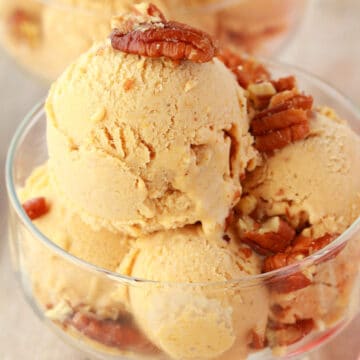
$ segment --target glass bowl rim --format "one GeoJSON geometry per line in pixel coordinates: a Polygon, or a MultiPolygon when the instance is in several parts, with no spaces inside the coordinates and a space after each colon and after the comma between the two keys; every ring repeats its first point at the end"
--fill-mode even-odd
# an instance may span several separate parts
{"type": "MultiPolygon", "coordinates": [[[[300,261],[284,267],[264,273],[244,276],[234,279],[222,281],[196,282],[177,282],[150,280],[121,274],[95,265],[73,255],[57,245],[47,237],[37,228],[26,214],[18,197],[13,176],[13,166],[15,155],[21,142],[26,135],[28,128],[45,115],[44,100],[40,100],[27,114],[15,131],[8,149],[6,160],[5,171],[7,194],[13,209],[28,231],[59,256],[72,263],[93,272],[101,274],[117,281],[135,285],[136,284],[158,284],[172,286],[186,286],[191,287],[196,286],[201,287],[238,285],[247,288],[266,284],[284,276],[288,276],[308,267],[330,254],[334,248],[338,248],[343,244],[350,240],[354,233],[360,229],[360,216],[341,234],[333,241],[323,248],[300,261]]],[[[360,110],[348,97],[331,85],[317,76],[296,66],[284,62],[274,61],[262,58],[258,58],[264,65],[272,67],[279,67],[283,70],[290,71],[289,74],[299,77],[305,78],[317,86],[323,88],[334,97],[340,98],[349,110],[356,115],[360,123],[360,110]]]]}
{"type": "MultiPolygon", "coordinates": [[[[190,7],[188,6],[177,7],[177,11],[178,10],[183,13],[189,12],[210,11],[220,11],[225,9],[247,0],[221,0],[219,1],[213,1],[208,4],[198,4],[190,7]]],[[[68,4],[64,4],[56,0],[32,0],[35,2],[64,11],[72,11],[76,13],[81,13],[85,15],[90,15],[94,14],[99,15],[98,10],[94,9],[87,9],[83,6],[79,6],[68,4]]],[[[309,0],[302,0],[306,3],[309,3],[309,0]]],[[[111,14],[111,10],[110,12],[104,12],[104,14],[111,14]]],[[[113,14],[116,15],[116,13],[113,14]]]]}

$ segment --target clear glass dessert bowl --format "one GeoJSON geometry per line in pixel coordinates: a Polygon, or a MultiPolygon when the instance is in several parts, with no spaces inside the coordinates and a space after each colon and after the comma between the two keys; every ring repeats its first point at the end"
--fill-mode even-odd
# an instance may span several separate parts
{"type": "MultiPolygon", "coordinates": [[[[48,158],[46,142],[46,119],[42,102],[27,116],[15,134],[8,153],[6,172],[7,189],[10,201],[9,233],[14,264],[27,300],[41,320],[68,342],[96,358],[109,359],[141,358],[162,359],[247,359],[273,359],[277,357],[296,358],[320,346],[339,332],[353,319],[359,309],[360,219],[356,220],[349,228],[323,249],[296,263],[270,272],[222,282],[194,283],[177,283],[153,281],[126,276],[99,267],[71,254],[64,239],[49,239],[32,223],[23,209],[19,194],[24,186],[25,181],[36,167],[44,163],[48,158]],[[311,283],[300,289],[293,285],[301,274],[310,274],[311,283]],[[277,322],[282,318],[293,318],[286,323],[277,322]]],[[[330,104],[360,135],[360,113],[344,96],[320,80],[293,67],[267,62],[267,66],[274,76],[296,75],[301,89],[313,95],[316,105],[330,104]]],[[[97,247],[91,251],[102,251],[97,247]]]]}
{"type": "MultiPolygon", "coordinates": [[[[104,39],[110,32],[110,17],[129,9],[130,5],[137,2],[132,0],[127,1],[121,0],[107,2],[103,1],[35,0],[0,0],[0,41],[2,45],[13,57],[20,64],[31,72],[47,80],[54,80],[68,64],[90,47],[93,42],[104,39]]],[[[187,23],[206,31],[220,39],[223,44],[239,47],[248,52],[263,55],[271,55],[291,37],[305,13],[307,0],[236,0],[220,1],[210,0],[196,1],[160,0],[153,2],[160,7],[168,18],[187,23]]]]}

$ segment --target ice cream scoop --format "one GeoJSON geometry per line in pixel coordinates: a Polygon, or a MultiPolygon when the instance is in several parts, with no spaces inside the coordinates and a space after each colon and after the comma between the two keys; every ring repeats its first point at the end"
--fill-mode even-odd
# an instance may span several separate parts
{"type": "Polygon", "coordinates": [[[151,59],[128,54],[113,49],[109,41],[96,45],[70,66],[52,87],[46,105],[48,124],[49,169],[56,188],[68,204],[68,208],[78,212],[80,217],[95,229],[104,227],[110,230],[135,235],[163,229],[169,229],[200,221],[207,233],[223,228],[229,210],[239,197],[241,189],[239,178],[255,154],[251,146],[252,139],[248,132],[248,123],[243,92],[232,75],[217,58],[201,65],[190,61],[178,63],[166,58],[151,59]]]}
{"type": "Polygon", "coordinates": [[[232,280],[260,273],[261,269],[261,259],[246,246],[239,247],[222,239],[208,240],[199,226],[194,226],[155,234],[149,238],[138,240],[135,246],[124,259],[118,271],[136,277],[160,282],[144,284],[138,288],[134,286],[129,289],[129,303],[136,320],[146,335],[172,358],[183,359],[211,359],[223,354],[224,358],[231,358],[232,350],[237,356],[248,354],[254,333],[263,340],[268,310],[268,296],[266,287],[253,287],[244,279],[244,286],[230,282],[232,280]],[[224,281],[230,281],[224,290],[224,281]]]}
{"type": "Polygon", "coordinates": [[[316,112],[310,123],[310,134],[306,139],[294,143],[277,152],[266,160],[264,164],[247,177],[245,187],[247,193],[259,200],[258,211],[260,216],[285,216],[296,227],[305,223],[312,227],[306,231],[306,235],[317,237],[327,233],[342,233],[357,217],[360,212],[360,179],[357,175],[360,171],[360,142],[359,138],[346,123],[316,112]]]}

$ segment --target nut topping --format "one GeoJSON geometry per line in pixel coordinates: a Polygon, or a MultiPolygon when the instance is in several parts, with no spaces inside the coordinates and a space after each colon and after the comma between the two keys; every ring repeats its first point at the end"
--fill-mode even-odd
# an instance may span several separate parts
{"type": "MultiPolygon", "coordinates": [[[[327,234],[316,239],[313,239],[299,235],[294,241],[292,245],[287,248],[284,252],[280,252],[265,259],[262,271],[267,272],[281,268],[298,262],[310,255],[326,246],[336,238],[336,234],[327,234]]],[[[298,272],[279,278],[274,279],[270,284],[272,289],[282,293],[285,293],[301,289],[311,284],[311,279],[302,272],[298,272]]],[[[334,249],[319,260],[319,262],[327,261],[333,258],[342,250],[345,245],[344,244],[334,249]]]]}
{"type": "Polygon", "coordinates": [[[84,314],[80,312],[76,312],[73,317],[66,322],[82,333],[90,338],[108,346],[115,347],[122,349],[140,349],[144,351],[153,351],[157,349],[126,319],[122,321],[120,320],[115,321],[113,320],[99,320],[92,316],[84,314]]]}
{"type": "Polygon", "coordinates": [[[299,341],[312,331],[315,327],[315,322],[311,319],[304,319],[298,320],[292,324],[286,324],[280,323],[270,322],[269,327],[271,334],[271,340],[272,346],[287,346],[299,341]]]}
{"type": "Polygon", "coordinates": [[[281,78],[277,80],[273,80],[272,83],[278,93],[288,90],[292,90],[292,89],[296,88],[296,78],[293,76],[289,76],[287,77],[281,78]]]}
{"type": "Polygon", "coordinates": [[[242,57],[228,49],[222,49],[218,57],[235,75],[240,86],[241,86],[246,90],[250,84],[258,83],[264,81],[270,81],[270,74],[266,68],[260,63],[255,60],[256,59],[242,57]]]}
{"type": "Polygon", "coordinates": [[[286,96],[281,96],[282,93],[274,95],[270,102],[269,107],[254,116],[251,122],[251,131],[255,138],[255,147],[261,152],[269,152],[276,149],[280,149],[291,143],[302,139],[306,137],[310,130],[308,121],[309,117],[309,111],[312,107],[313,101],[312,97],[294,93],[289,94],[285,90],[286,96]]]}
{"type": "Polygon", "coordinates": [[[287,222],[283,220],[278,217],[274,217],[266,221],[262,226],[255,230],[245,231],[240,234],[241,241],[245,243],[254,248],[254,250],[262,254],[266,255],[270,253],[276,253],[284,250],[288,247],[295,236],[295,231],[287,222]]]}
{"type": "Polygon", "coordinates": [[[190,60],[194,62],[201,63],[210,61],[215,55],[216,51],[216,47],[210,35],[184,24],[173,21],[166,21],[162,13],[154,5],[150,5],[147,10],[148,20],[140,23],[136,21],[136,16],[128,18],[120,28],[115,28],[111,35],[111,42],[114,49],[129,53],[153,58],[166,57],[173,60],[190,60]]]}
{"type": "Polygon", "coordinates": [[[263,349],[266,345],[266,339],[262,336],[258,334],[255,330],[252,330],[250,334],[251,340],[250,345],[249,343],[250,348],[258,350],[263,349]]]}
{"type": "Polygon", "coordinates": [[[31,220],[34,220],[42,216],[48,212],[49,211],[49,207],[44,197],[36,197],[38,198],[34,198],[30,199],[23,203],[23,208],[28,216],[31,220]]]}

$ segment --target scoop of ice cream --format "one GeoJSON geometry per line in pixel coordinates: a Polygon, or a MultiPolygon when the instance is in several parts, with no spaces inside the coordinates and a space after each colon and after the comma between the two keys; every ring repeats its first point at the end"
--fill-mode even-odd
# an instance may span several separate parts
{"type": "MultiPolygon", "coordinates": [[[[296,230],[314,239],[326,234],[342,234],[356,219],[360,213],[360,179],[358,175],[360,168],[360,139],[345,122],[340,120],[333,111],[324,109],[317,112],[310,122],[310,135],[305,139],[294,143],[276,152],[264,161],[263,165],[247,177],[244,187],[247,194],[239,203],[240,212],[260,218],[279,216],[288,220],[296,230]]],[[[312,281],[309,286],[289,293],[279,292],[274,288],[270,294],[270,319],[276,323],[287,325],[309,320],[321,329],[325,326],[332,325],[342,317],[349,307],[349,300],[357,277],[360,247],[355,237],[333,258],[316,264],[306,269],[306,276],[312,281]]],[[[281,325],[277,331],[269,328],[270,346],[288,342],[287,332],[281,330],[281,325]]]]}
{"type": "Polygon", "coordinates": [[[136,320],[147,336],[171,357],[180,359],[208,359],[230,353],[232,348],[236,345],[236,354],[247,354],[253,331],[263,338],[268,312],[268,300],[267,291],[261,287],[247,287],[245,278],[243,286],[224,282],[259,273],[261,269],[260,260],[253,252],[242,252],[240,248],[223,240],[207,240],[200,227],[195,226],[159,233],[137,241],[136,245],[125,258],[118,271],[135,277],[158,281],[158,283],[140,283],[139,288],[135,285],[129,288],[129,302],[136,320]]]}
{"type": "Polygon", "coordinates": [[[316,117],[310,122],[311,131],[309,137],[301,141],[296,142],[278,151],[264,162],[263,166],[254,171],[247,179],[245,187],[247,192],[258,201],[258,212],[266,216],[283,215],[296,227],[300,224],[309,223],[311,230],[305,235],[310,235],[315,238],[327,233],[342,233],[360,214],[360,153],[360,139],[350,128],[346,123],[332,119],[320,113],[316,113],[316,117]]]}
{"type": "Polygon", "coordinates": [[[207,233],[222,227],[231,207],[238,197],[241,189],[239,179],[253,155],[248,127],[244,94],[231,74],[217,58],[207,63],[198,64],[188,61],[177,63],[164,58],[152,59],[115,51],[107,41],[95,46],[70,66],[52,87],[47,102],[49,163],[52,177],[57,190],[68,203],[67,207],[77,212],[83,220],[95,229],[101,227],[133,234],[173,228],[201,221],[207,233]]]}
{"type": "MultiPolygon", "coordinates": [[[[68,260],[56,255],[54,251],[50,249],[27,231],[24,235],[24,244],[27,254],[24,259],[26,268],[29,272],[33,288],[42,306],[55,306],[59,304],[68,303],[74,308],[78,306],[89,305],[101,316],[114,317],[123,307],[122,299],[118,298],[119,289],[114,287],[114,282],[101,275],[95,275],[68,260]]],[[[33,221],[37,228],[55,244],[75,256],[98,266],[111,270],[115,270],[122,259],[131,246],[131,241],[123,237],[105,230],[93,231],[76,215],[68,212],[59,202],[57,194],[52,187],[49,179],[47,166],[44,165],[35,170],[28,179],[25,186],[20,193],[21,201],[24,202],[35,197],[44,196],[50,207],[49,212],[33,221]]]]}

